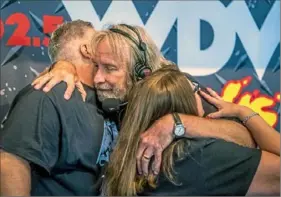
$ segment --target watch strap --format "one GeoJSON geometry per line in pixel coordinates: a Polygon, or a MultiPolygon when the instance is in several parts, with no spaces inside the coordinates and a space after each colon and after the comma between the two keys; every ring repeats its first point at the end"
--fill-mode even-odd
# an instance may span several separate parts
{"type": "Polygon", "coordinates": [[[175,124],[178,125],[182,125],[182,122],[178,114],[179,113],[172,113],[174,120],[175,124]]]}

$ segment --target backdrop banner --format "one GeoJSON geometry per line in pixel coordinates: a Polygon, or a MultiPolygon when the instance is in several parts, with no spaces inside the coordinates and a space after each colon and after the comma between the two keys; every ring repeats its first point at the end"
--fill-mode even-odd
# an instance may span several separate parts
{"type": "Polygon", "coordinates": [[[179,65],[180,69],[193,75],[205,86],[213,88],[226,100],[248,106],[257,112],[272,126],[280,132],[280,0],[274,0],[188,0],[160,0],[131,0],[118,1],[106,0],[85,0],[81,1],[69,0],[47,0],[43,1],[25,0],[1,0],[0,36],[1,42],[1,83],[0,94],[1,108],[0,119],[4,117],[13,99],[19,90],[31,82],[37,74],[50,64],[47,49],[50,35],[58,25],[64,22],[79,19],[90,21],[98,31],[108,24],[125,23],[142,26],[146,29],[166,57],[179,65]]]}

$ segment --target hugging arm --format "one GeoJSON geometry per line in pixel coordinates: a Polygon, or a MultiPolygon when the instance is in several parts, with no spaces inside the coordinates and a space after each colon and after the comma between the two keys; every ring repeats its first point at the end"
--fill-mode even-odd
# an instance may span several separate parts
{"type": "MultiPolygon", "coordinates": [[[[183,114],[179,114],[182,122],[186,129],[185,133],[185,137],[189,138],[192,137],[211,137],[223,139],[227,141],[236,143],[240,145],[251,147],[255,147],[255,143],[253,140],[251,135],[245,127],[238,123],[234,121],[222,119],[208,119],[196,116],[189,115],[183,114]]],[[[172,116],[173,115],[169,114],[159,119],[145,132],[141,135],[140,144],[137,155],[137,164],[138,170],[140,174],[148,174],[148,167],[150,161],[144,158],[143,155],[150,158],[154,155],[154,160],[152,166],[152,170],[155,174],[159,173],[162,157],[162,153],[165,148],[173,141],[173,137],[174,121],[172,116]]]]}
{"type": "Polygon", "coordinates": [[[241,124],[231,120],[221,119],[209,119],[193,116],[182,114],[179,114],[186,129],[185,137],[212,137],[224,139],[224,140],[236,143],[240,145],[254,148],[255,146],[255,142],[254,142],[252,137],[248,130],[242,125],[241,124]]]}
{"type": "Polygon", "coordinates": [[[249,108],[231,103],[223,101],[211,88],[209,90],[212,96],[208,95],[203,92],[201,94],[212,103],[216,105],[220,109],[216,112],[207,115],[211,118],[226,117],[233,116],[237,117],[241,120],[248,120],[244,124],[249,130],[251,134],[261,149],[272,153],[280,156],[280,133],[266,123],[265,120],[249,108]]]}
{"type": "MultiPolygon", "coordinates": [[[[256,147],[255,141],[254,141],[250,132],[241,124],[236,121],[225,119],[219,119],[203,118],[198,116],[182,114],[179,114],[182,122],[186,129],[185,137],[211,137],[223,139],[227,141],[237,143],[237,144],[253,148],[256,147]]],[[[150,160],[144,158],[150,158],[154,157],[152,167],[152,171],[156,174],[158,173],[160,168],[163,150],[173,141],[174,120],[171,114],[169,114],[159,119],[145,132],[141,136],[139,148],[137,155],[137,165],[139,173],[142,174],[142,173],[147,174],[150,160]]],[[[205,114],[209,114],[215,111],[215,107],[213,103],[209,104],[211,107],[207,106],[207,101],[204,106],[205,114]]]]}
{"type": "Polygon", "coordinates": [[[66,61],[60,60],[52,65],[52,68],[47,69],[40,74],[32,83],[35,89],[41,89],[43,86],[43,91],[45,92],[49,92],[53,87],[61,82],[66,82],[67,86],[67,88],[65,92],[64,97],[67,101],[70,98],[76,86],[82,95],[82,96],[86,95],[86,93],[81,82],[80,82],[75,68],[71,63],[66,61]]]}

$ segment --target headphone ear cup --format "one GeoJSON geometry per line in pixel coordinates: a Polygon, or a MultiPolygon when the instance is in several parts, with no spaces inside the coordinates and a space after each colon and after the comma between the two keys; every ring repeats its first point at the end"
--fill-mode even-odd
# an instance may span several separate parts
{"type": "Polygon", "coordinates": [[[134,69],[134,73],[137,80],[139,80],[143,79],[148,76],[151,75],[152,71],[150,67],[148,67],[142,63],[140,62],[139,62],[135,65],[134,69]]]}

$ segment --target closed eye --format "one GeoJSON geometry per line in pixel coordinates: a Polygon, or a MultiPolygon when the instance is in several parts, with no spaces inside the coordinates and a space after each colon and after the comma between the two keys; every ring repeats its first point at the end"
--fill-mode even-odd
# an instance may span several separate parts
{"type": "Polygon", "coordinates": [[[115,71],[119,69],[114,65],[109,64],[105,64],[104,66],[106,70],[111,71],[115,71]]]}

